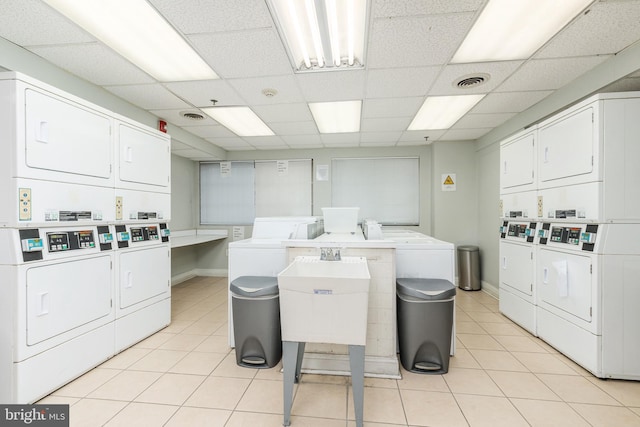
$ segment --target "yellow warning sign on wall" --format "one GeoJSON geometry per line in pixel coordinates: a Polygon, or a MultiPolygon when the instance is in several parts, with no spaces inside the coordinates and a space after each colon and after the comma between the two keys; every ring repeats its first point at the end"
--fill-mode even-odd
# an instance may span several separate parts
{"type": "Polygon", "coordinates": [[[449,174],[442,174],[442,180],[441,178],[442,187],[442,191],[456,191],[456,174],[452,173],[447,173],[449,174]]]}

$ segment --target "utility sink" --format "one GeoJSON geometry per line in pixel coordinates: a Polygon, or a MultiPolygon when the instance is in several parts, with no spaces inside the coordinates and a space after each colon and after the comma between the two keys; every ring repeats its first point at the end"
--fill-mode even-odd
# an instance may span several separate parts
{"type": "Polygon", "coordinates": [[[366,257],[344,257],[339,261],[321,261],[319,256],[301,256],[295,258],[293,262],[278,275],[282,337],[283,341],[326,343],[357,345],[366,345],[366,334],[370,277],[366,257]]]}

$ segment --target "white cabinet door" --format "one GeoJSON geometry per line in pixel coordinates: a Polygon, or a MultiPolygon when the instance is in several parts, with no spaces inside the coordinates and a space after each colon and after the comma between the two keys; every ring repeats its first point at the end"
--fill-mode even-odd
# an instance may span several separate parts
{"type": "MultiPolygon", "coordinates": [[[[57,98],[26,88],[25,99],[26,104],[25,119],[26,133],[25,162],[27,167],[44,171],[69,173],[65,179],[56,174],[44,179],[61,180],[86,184],[86,176],[111,179],[111,119],[96,112],[61,98],[57,98]]],[[[37,177],[25,172],[23,177],[37,177]]],[[[103,185],[110,185],[109,181],[103,185]]]]}

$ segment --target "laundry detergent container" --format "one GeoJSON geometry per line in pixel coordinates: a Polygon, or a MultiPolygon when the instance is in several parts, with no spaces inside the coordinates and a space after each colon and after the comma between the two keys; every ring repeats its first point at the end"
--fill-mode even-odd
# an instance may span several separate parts
{"type": "Polygon", "coordinates": [[[230,286],[232,301],[236,362],[241,366],[255,368],[271,368],[278,364],[282,356],[279,297],[277,278],[268,276],[240,276],[232,281],[230,286]]]}
{"type": "Polygon", "coordinates": [[[454,299],[456,292],[456,287],[449,281],[440,279],[398,278],[396,282],[398,331],[399,347],[401,364],[407,371],[426,374],[442,374],[448,372],[453,327],[454,309],[454,299]]]}

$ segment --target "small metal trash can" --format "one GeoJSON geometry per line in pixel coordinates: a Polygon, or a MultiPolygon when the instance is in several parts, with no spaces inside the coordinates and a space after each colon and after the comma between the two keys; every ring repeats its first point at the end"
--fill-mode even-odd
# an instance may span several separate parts
{"type": "Polygon", "coordinates": [[[458,263],[458,270],[459,288],[466,290],[481,290],[479,252],[479,248],[477,246],[467,245],[457,247],[458,263]]]}
{"type": "Polygon", "coordinates": [[[253,368],[271,368],[278,364],[282,356],[282,349],[279,302],[279,290],[276,277],[262,276],[242,276],[233,280],[231,284],[233,319],[236,359],[238,365],[253,368]]]}
{"type": "Polygon", "coordinates": [[[397,301],[398,337],[401,364],[407,371],[425,374],[442,374],[448,372],[451,344],[453,329],[455,285],[444,279],[398,278],[396,282],[397,301]]]}

